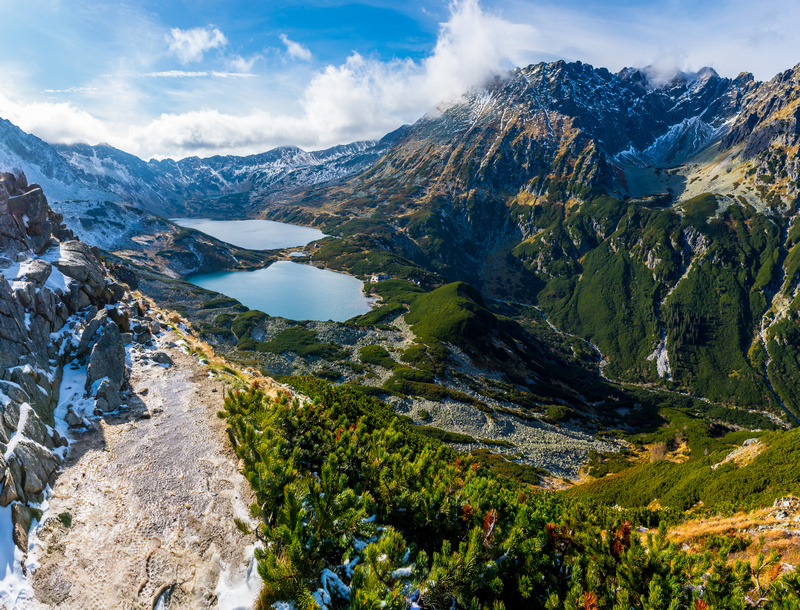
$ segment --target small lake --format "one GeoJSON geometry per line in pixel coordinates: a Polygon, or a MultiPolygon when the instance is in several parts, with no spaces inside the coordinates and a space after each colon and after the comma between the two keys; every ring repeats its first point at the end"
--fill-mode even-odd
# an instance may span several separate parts
{"type": "Polygon", "coordinates": [[[271,316],[279,316],[294,320],[331,320],[342,322],[354,316],[364,314],[370,310],[370,302],[363,292],[363,283],[358,279],[348,275],[289,261],[278,261],[266,268],[253,271],[229,271],[192,275],[185,279],[191,283],[236,299],[251,309],[262,311],[271,316]]]}
{"type": "Polygon", "coordinates": [[[233,220],[229,221],[188,218],[174,218],[170,220],[181,227],[195,229],[220,240],[241,248],[257,250],[269,250],[303,246],[327,236],[319,230],[308,227],[266,220],[233,220]]]}

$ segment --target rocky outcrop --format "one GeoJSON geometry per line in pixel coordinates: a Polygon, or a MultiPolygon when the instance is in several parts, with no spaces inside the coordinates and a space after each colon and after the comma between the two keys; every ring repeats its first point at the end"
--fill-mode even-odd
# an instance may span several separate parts
{"type": "Polygon", "coordinates": [[[15,175],[3,172],[0,176],[0,252],[5,259],[13,261],[20,252],[30,250],[37,254],[41,254],[49,247],[54,228],[56,231],[56,237],[63,238],[72,237],[60,227],[62,218],[50,209],[41,188],[37,184],[28,185],[24,174],[15,175]]]}
{"type": "Polygon", "coordinates": [[[0,173],[0,506],[13,504],[14,540],[25,550],[30,517],[27,505],[41,500],[43,492],[53,481],[60,464],[59,448],[68,444],[55,429],[54,409],[57,405],[64,363],[76,356],[89,359],[91,383],[87,383],[101,409],[108,410],[120,405],[125,382],[125,356],[119,328],[115,322],[127,317],[125,305],[117,303],[125,296],[125,289],[109,277],[96,251],[77,240],[61,223],[61,218],[50,209],[41,188],[28,184],[24,174],[0,173]]]}
{"type": "Polygon", "coordinates": [[[121,402],[120,393],[125,382],[125,354],[121,334],[116,324],[111,323],[105,325],[99,338],[92,349],[87,370],[86,385],[86,392],[96,397],[97,408],[106,411],[111,411],[117,408],[121,402]]]}

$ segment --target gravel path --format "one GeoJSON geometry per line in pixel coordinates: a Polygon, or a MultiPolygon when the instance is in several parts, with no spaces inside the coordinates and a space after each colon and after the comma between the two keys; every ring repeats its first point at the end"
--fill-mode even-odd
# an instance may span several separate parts
{"type": "MultiPolygon", "coordinates": [[[[252,501],[248,484],[237,469],[238,461],[225,434],[225,423],[215,416],[222,406],[223,388],[193,357],[164,344],[178,339],[166,332],[158,341],[175,364],[166,368],[133,351],[131,382],[134,392],[128,409],[121,410],[118,415],[93,420],[97,428],[77,435],[55,487],[47,517],[35,533],[43,547],[35,555],[39,565],[31,579],[37,598],[45,607],[77,609],[102,608],[250,608],[261,580],[252,568],[252,539],[245,538],[234,525],[234,516],[249,522],[247,507],[252,501]],[[69,527],[53,516],[64,513],[71,515],[69,527]]],[[[145,357],[155,350],[144,350],[145,357]]]]}

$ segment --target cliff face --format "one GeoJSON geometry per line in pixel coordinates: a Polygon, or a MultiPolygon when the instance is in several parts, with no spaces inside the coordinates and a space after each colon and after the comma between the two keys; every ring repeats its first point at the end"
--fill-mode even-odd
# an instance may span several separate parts
{"type": "MultiPolygon", "coordinates": [[[[54,412],[58,403],[64,363],[76,357],[84,359],[95,372],[88,391],[98,408],[117,409],[124,384],[124,353],[118,325],[130,326],[130,313],[121,299],[125,296],[125,287],[111,280],[95,250],[74,239],[71,232],[62,225],[60,216],[50,209],[41,188],[35,184],[28,185],[25,176],[2,173],[0,177],[0,484],[0,506],[12,505],[15,541],[24,551],[31,514],[26,505],[40,501],[48,484],[52,483],[68,442],[57,430],[54,412]]],[[[76,425],[84,424],[80,418],[73,418],[76,425]]]]}

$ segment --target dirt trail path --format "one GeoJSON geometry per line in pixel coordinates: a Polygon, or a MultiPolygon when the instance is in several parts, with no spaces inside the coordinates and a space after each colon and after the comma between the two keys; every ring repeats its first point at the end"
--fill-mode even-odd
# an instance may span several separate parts
{"type": "Polygon", "coordinates": [[[36,556],[40,567],[33,572],[32,581],[37,600],[49,608],[87,609],[92,608],[250,608],[260,579],[251,567],[252,541],[241,534],[234,524],[234,516],[249,522],[247,508],[251,502],[249,486],[237,469],[237,459],[225,434],[225,423],[215,416],[222,406],[223,388],[195,359],[169,344],[178,338],[167,332],[159,338],[159,350],[167,353],[175,363],[167,368],[133,354],[131,384],[135,393],[131,407],[116,417],[94,420],[98,428],[76,436],[51,498],[49,515],[70,514],[69,528],[58,519],[47,519],[36,533],[43,546],[36,556]]]}

